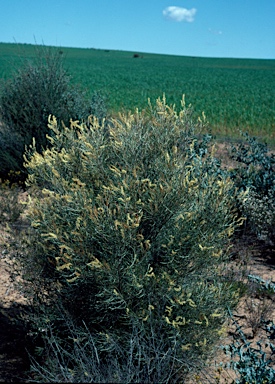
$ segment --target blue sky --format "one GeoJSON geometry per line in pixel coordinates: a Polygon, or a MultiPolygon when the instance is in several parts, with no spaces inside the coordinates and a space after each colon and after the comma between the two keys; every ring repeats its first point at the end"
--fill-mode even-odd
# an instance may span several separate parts
{"type": "Polygon", "coordinates": [[[0,42],[14,42],[60,46],[122,50],[131,51],[193,56],[212,57],[257,58],[275,59],[275,0],[94,0],[0,0],[0,42]]]}

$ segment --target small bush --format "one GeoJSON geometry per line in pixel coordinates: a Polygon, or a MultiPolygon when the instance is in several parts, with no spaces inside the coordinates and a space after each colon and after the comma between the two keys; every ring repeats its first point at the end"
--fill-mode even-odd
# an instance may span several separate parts
{"type": "Polygon", "coordinates": [[[240,189],[245,190],[248,188],[252,187],[258,195],[263,196],[267,195],[270,190],[274,188],[274,182],[275,178],[274,174],[275,166],[275,154],[269,154],[267,145],[259,142],[255,137],[250,137],[247,133],[243,133],[245,141],[240,144],[236,147],[232,145],[232,158],[241,165],[232,173],[235,183],[240,189]]]}
{"type": "Polygon", "coordinates": [[[243,200],[241,207],[242,214],[246,216],[248,228],[253,232],[261,239],[273,243],[274,239],[275,217],[275,158],[274,154],[268,152],[267,145],[260,143],[257,139],[246,134],[243,134],[247,141],[232,149],[232,158],[241,165],[232,172],[232,177],[238,189],[242,191],[246,189],[250,190],[246,200],[243,200]]]}
{"type": "Polygon", "coordinates": [[[218,161],[208,152],[209,137],[197,139],[204,124],[203,119],[194,122],[191,108],[182,103],[182,109],[178,114],[174,107],[168,107],[164,98],[145,111],[123,114],[106,125],[93,117],[86,123],[71,122],[70,127],[59,128],[55,117],[49,117],[49,126],[53,133],[50,139],[52,147],[41,154],[33,146],[25,157],[31,196],[27,215],[33,224],[29,237],[29,252],[19,258],[25,270],[25,280],[34,296],[34,306],[48,305],[45,316],[38,321],[43,324],[40,328],[47,329],[53,323],[62,340],[67,338],[66,325],[60,318],[59,302],[77,327],[81,327],[84,322],[91,333],[101,359],[116,351],[117,345],[127,354],[134,328],[146,353],[141,356],[137,353],[133,364],[144,366],[153,360],[156,367],[151,369],[148,380],[155,378],[157,368],[168,352],[173,358],[173,374],[180,369],[182,376],[200,360],[208,356],[219,334],[227,309],[237,303],[238,295],[234,285],[223,277],[223,268],[226,264],[231,235],[238,224],[234,209],[235,203],[234,184],[220,172],[218,161]]]}
{"type": "Polygon", "coordinates": [[[275,233],[275,190],[269,190],[267,195],[261,196],[255,192],[254,188],[252,188],[242,206],[243,214],[247,216],[249,220],[249,226],[252,231],[256,234],[259,239],[267,242],[274,245],[275,233]]]}
{"type": "Polygon", "coordinates": [[[48,115],[54,113],[59,122],[64,121],[65,125],[69,123],[70,118],[77,119],[81,119],[85,118],[92,113],[97,115],[101,118],[105,117],[106,108],[104,99],[99,93],[95,93],[90,101],[88,95],[83,91],[71,85],[70,81],[70,77],[66,72],[63,66],[63,59],[58,50],[53,50],[49,48],[37,49],[37,55],[34,62],[28,62],[10,79],[5,82],[1,89],[0,106],[0,117],[1,121],[0,138],[0,159],[1,165],[0,176],[7,179],[10,171],[21,172],[20,176],[23,180],[26,176],[26,170],[23,166],[23,155],[26,146],[30,145],[34,136],[37,146],[37,150],[40,151],[49,145],[46,135],[51,133],[47,126],[48,115]]]}
{"type": "Polygon", "coordinates": [[[248,383],[263,384],[273,383],[275,380],[274,360],[275,350],[275,345],[270,341],[275,339],[275,324],[271,321],[262,322],[262,327],[265,332],[266,338],[265,340],[261,340],[256,343],[256,346],[252,346],[252,343],[248,341],[240,326],[234,321],[236,329],[235,339],[234,342],[227,346],[223,347],[225,353],[230,356],[231,360],[227,366],[233,369],[237,375],[237,379],[233,382],[237,384],[244,384],[248,383]]]}

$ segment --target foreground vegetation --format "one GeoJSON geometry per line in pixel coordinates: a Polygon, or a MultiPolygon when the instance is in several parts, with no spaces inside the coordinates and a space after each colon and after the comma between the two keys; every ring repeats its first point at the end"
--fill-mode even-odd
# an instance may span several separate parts
{"type": "MultiPolygon", "coordinates": [[[[241,165],[231,169],[224,169],[217,158],[204,113],[198,116],[182,97],[179,108],[171,106],[164,97],[140,110],[110,114],[104,107],[104,99],[97,93],[91,99],[70,85],[62,67],[63,54],[57,51],[52,55],[47,51],[42,61],[31,63],[12,80],[8,80],[2,92],[0,105],[3,121],[0,153],[7,167],[1,171],[7,180],[1,186],[2,193],[0,221],[10,223],[10,231],[23,213],[26,226],[11,249],[15,270],[21,277],[20,288],[26,295],[29,306],[23,317],[24,325],[33,339],[32,379],[36,381],[115,382],[183,382],[190,375],[200,371],[217,344],[223,332],[228,313],[236,306],[241,295],[247,288],[243,281],[236,279],[227,266],[231,259],[230,249],[244,223],[259,238],[274,246],[275,208],[274,157],[263,144],[247,136],[246,141],[232,149],[232,158],[241,165]],[[21,182],[28,195],[28,201],[23,206],[17,203],[17,188],[10,178],[21,182]],[[6,143],[15,141],[19,136],[24,141],[25,150],[16,151],[6,143]],[[65,118],[61,113],[68,100],[80,100],[78,112],[65,107],[65,118]],[[79,120],[69,119],[69,114],[79,112],[79,120]],[[57,89],[62,89],[54,100],[49,96],[57,89]],[[38,123],[32,126],[31,116],[36,116],[38,123]],[[84,116],[92,105],[92,115],[84,116]],[[19,92],[11,92],[19,84],[19,92]],[[39,94],[39,106],[34,102],[39,94]],[[24,178],[20,178],[24,166],[24,178]]],[[[246,360],[232,365],[241,379],[235,383],[256,382],[265,383],[275,378],[271,363],[247,344],[246,360]]],[[[242,358],[243,343],[247,342],[239,329],[241,344],[233,344],[229,352],[242,358]]],[[[267,332],[274,335],[274,323],[265,323],[267,332]]],[[[270,350],[274,354],[274,346],[269,342],[270,350]]],[[[267,285],[273,295],[273,285],[267,285]]]]}
{"type": "MultiPolygon", "coordinates": [[[[100,126],[97,120],[91,120],[88,126],[72,123],[71,129],[59,130],[54,119],[49,120],[55,135],[53,148],[40,154],[33,147],[29,153],[29,201],[26,209],[18,201],[17,188],[1,187],[1,223],[10,225],[11,239],[18,230],[18,220],[24,208],[24,222],[27,214],[29,225],[9,250],[14,256],[14,265],[24,280],[23,288],[30,306],[24,314],[23,320],[29,334],[28,349],[33,351],[30,378],[36,382],[184,382],[187,374],[193,373],[193,379],[204,383],[200,370],[224,331],[224,320],[228,315],[222,309],[234,308],[239,296],[250,287],[229,272],[226,266],[230,258],[228,245],[237,239],[231,235],[234,228],[234,199],[231,180],[219,167],[217,159],[208,156],[208,142],[190,140],[195,132],[183,130],[190,118],[188,111],[178,120],[173,110],[159,100],[151,118],[140,114],[132,120],[131,116],[123,116],[107,137],[105,126],[100,126]],[[140,138],[144,146],[131,138],[131,129],[144,129],[145,122],[159,134],[165,123],[184,123],[181,130],[186,141],[179,154],[172,145],[172,152],[157,153],[163,147],[158,144],[156,153],[144,153],[144,159],[160,159],[161,167],[150,167],[151,162],[137,161],[144,167],[128,170],[149,142],[140,138]],[[161,183],[151,183],[140,175],[144,168],[156,177],[160,169],[161,183]],[[133,156],[123,156],[125,144],[137,146],[133,156]],[[182,186],[176,165],[183,160],[187,173],[182,174],[182,186]],[[169,186],[169,181],[182,190],[182,194],[173,193],[169,186]],[[118,153],[119,166],[109,166],[106,156],[114,161],[118,153]],[[224,227],[225,231],[218,234],[218,223],[222,227],[233,219],[232,224],[224,227]],[[139,183],[140,188],[131,188],[131,182],[139,183]],[[172,209],[177,214],[174,228],[172,209]],[[100,140],[107,140],[108,150],[100,140]],[[99,150],[102,156],[92,156],[99,150]],[[143,124],[136,124],[144,117],[143,124]]],[[[265,345],[274,353],[273,340],[275,325],[261,316],[254,329],[265,327],[267,334],[259,349],[252,346],[238,326],[236,335],[240,337],[225,350],[232,356],[232,366],[239,378],[235,383],[265,383],[274,380],[273,360],[266,357],[265,345]]],[[[258,295],[261,290],[274,297],[274,286],[251,275],[258,285],[254,294],[258,295]]],[[[169,148],[169,139],[165,135],[162,144],[169,148]]],[[[176,131],[165,132],[172,138],[176,131]]],[[[239,202],[246,200],[239,196],[239,202]]]]}
{"type": "MultiPolygon", "coordinates": [[[[60,48],[59,52],[64,58],[66,67],[72,75],[74,83],[80,84],[92,92],[95,90],[100,91],[108,98],[108,104],[111,111],[133,110],[137,107],[141,109],[147,107],[148,99],[155,100],[165,92],[168,104],[175,104],[179,109],[182,94],[186,94],[186,102],[192,104],[195,111],[204,111],[210,124],[211,131],[219,137],[233,138],[238,137],[240,128],[274,145],[275,119],[274,91],[275,87],[275,60],[222,59],[146,54],[139,53],[134,59],[134,52],[111,51],[94,49],[60,48]]],[[[21,66],[25,58],[33,60],[36,54],[36,47],[31,45],[0,44],[0,77],[7,79],[12,75],[12,69],[21,66]]]]}

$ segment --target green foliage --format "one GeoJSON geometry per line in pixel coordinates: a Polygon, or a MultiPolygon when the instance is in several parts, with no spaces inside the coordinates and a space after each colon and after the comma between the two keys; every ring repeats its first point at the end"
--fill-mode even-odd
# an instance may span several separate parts
{"type": "Polygon", "coordinates": [[[91,49],[67,49],[67,63],[76,80],[88,88],[96,88],[108,93],[112,110],[119,111],[123,108],[133,110],[137,105],[140,109],[146,107],[148,98],[155,99],[165,91],[168,102],[173,103],[180,107],[179,101],[183,92],[188,96],[188,103],[191,103],[196,111],[204,111],[215,134],[231,138],[237,136],[240,128],[248,130],[252,134],[263,135],[272,140],[275,125],[273,96],[275,83],[274,76],[275,60],[224,59],[180,56],[148,54],[143,54],[143,59],[137,60],[132,58],[133,52],[106,51],[91,49]]]}
{"type": "MultiPolygon", "coordinates": [[[[134,52],[92,49],[62,48],[66,64],[73,77],[73,81],[91,90],[97,89],[108,95],[109,105],[112,111],[133,110],[137,107],[146,108],[148,97],[154,100],[165,91],[169,103],[176,103],[179,107],[179,101],[183,92],[188,96],[188,103],[192,104],[196,111],[205,111],[211,127],[216,135],[229,138],[236,137],[240,128],[248,131],[252,134],[264,137],[274,143],[274,97],[275,79],[274,74],[275,60],[269,60],[214,58],[209,58],[152,54],[144,53],[142,59],[133,59],[134,52]]],[[[17,55],[18,45],[12,44],[0,44],[0,54],[3,58],[0,62],[0,78],[8,77],[10,73],[10,61],[19,66],[17,55]]],[[[33,57],[34,47],[30,45],[20,45],[21,49],[20,56],[33,57]]]]}
{"type": "Polygon", "coordinates": [[[236,169],[233,175],[234,180],[238,188],[244,189],[252,187],[258,195],[267,195],[268,191],[275,188],[274,184],[275,178],[274,168],[275,166],[275,155],[269,152],[267,145],[260,142],[254,137],[249,136],[247,133],[243,133],[245,140],[236,147],[232,146],[232,158],[242,165],[236,169]]]}
{"type": "MultiPolygon", "coordinates": [[[[53,133],[49,138],[52,147],[40,154],[33,145],[25,157],[31,196],[27,216],[32,224],[29,240],[29,252],[20,258],[31,288],[43,302],[49,305],[46,324],[56,323],[58,316],[57,303],[61,302],[67,313],[79,328],[85,323],[94,339],[100,357],[115,351],[117,343],[126,352],[134,330],[146,340],[146,359],[137,357],[135,364],[145,364],[156,356],[154,347],[158,349],[158,365],[168,352],[173,356],[173,370],[188,370],[197,360],[207,357],[214,342],[218,339],[227,308],[235,304],[239,296],[232,283],[223,277],[223,268],[226,264],[229,239],[238,223],[234,210],[235,202],[233,183],[220,172],[219,164],[207,150],[209,137],[199,139],[198,135],[205,125],[204,116],[195,122],[190,106],[186,109],[183,98],[180,112],[168,106],[164,98],[145,111],[123,114],[106,124],[91,117],[86,124],[71,121],[70,127],[59,128],[55,117],[49,117],[49,126],[53,133]]],[[[56,328],[60,333],[63,325],[59,322],[56,328]]],[[[155,372],[151,371],[149,379],[154,377],[155,372]]]]}
{"type": "Polygon", "coordinates": [[[265,280],[261,278],[258,276],[252,275],[248,275],[248,278],[252,281],[258,283],[260,287],[260,289],[271,293],[275,293],[275,284],[270,281],[265,280]]]}
{"type": "Polygon", "coordinates": [[[262,239],[267,240],[272,242],[274,240],[275,216],[275,157],[273,153],[269,153],[267,145],[260,143],[257,139],[244,133],[245,142],[240,144],[236,147],[232,147],[232,158],[240,164],[232,173],[232,178],[239,190],[251,189],[246,200],[244,200],[241,208],[243,213],[248,219],[248,226],[262,239]]]}
{"type": "Polygon", "coordinates": [[[3,178],[7,178],[10,170],[17,172],[21,171],[21,178],[25,178],[25,169],[23,166],[23,154],[26,146],[32,143],[32,139],[34,136],[37,144],[37,150],[40,151],[49,144],[46,137],[50,132],[47,126],[47,122],[49,114],[55,114],[59,122],[64,121],[65,124],[69,123],[70,118],[77,119],[86,118],[90,113],[101,114],[97,117],[103,118],[102,114],[106,112],[103,107],[104,102],[101,96],[95,94],[93,100],[89,101],[86,93],[70,83],[70,77],[63,67],[63,58],[59,51],[44,48],[42,49],[37,49],[37,55],[34,61],[26,62],[24,66],[19,69],[12,78],[6,80],[2,87],[0,101],[1,131],[0,129],[0,155],[1,167],[0,174],[3,178]]]}
{"type": "Polygon", "coordinates": [[[238,384],[244,384],[248,383],[255,384],[266,384],[274,382],[275,378],[275,371],[272,366],[274,363],[275,347],[270,340],[274,340],[275,336],[275,324],[271,321],[267,321],[262,323],[262,326],[266,336],[266,340],[257,341],[257,347],[252,346],[252,343],[248,341],[240,326],[235,321],[234,323],[236,327],[235,341],[230,345],[223,347],[224,351],[230,356],[231,360],[228,366],[234,370],[238,377],[235,383],[238,384]]]}
{"type": "Polygon", "coordinates": [[[274,245],[275,233],[275,195],[274,190],[270,190],[266,196],[256,194],[252,188],[249,194],[248,193],[247,199],[243,202],[242,207],[243,214],[248,217],[248,225],[251,230],[255,233],[260,240],[263,240],[270,245],[274,245]]]}

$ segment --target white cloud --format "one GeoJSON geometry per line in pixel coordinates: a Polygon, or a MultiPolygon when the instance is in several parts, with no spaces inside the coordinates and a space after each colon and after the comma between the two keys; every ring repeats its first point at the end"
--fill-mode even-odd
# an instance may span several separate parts
{"type": "Polygon", "coordinates": [[[169,6],[163,10],[163,14],[167,19],[178,22],[184,21],[188,22],[192,22],[194,21],[194,17],[197,11],[195,8],[189,9],[184,8],[175,6],[169,6]]]}

